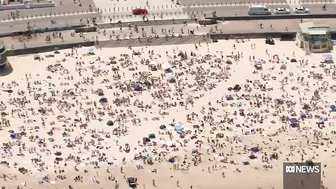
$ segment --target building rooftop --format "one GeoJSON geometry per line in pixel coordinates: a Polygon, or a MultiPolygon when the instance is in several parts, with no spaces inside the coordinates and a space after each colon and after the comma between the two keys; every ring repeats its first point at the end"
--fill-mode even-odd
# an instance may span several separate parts
{"type": "Polygon", "coordinates": [[[330,29],[331,28],[327,25],[319,24],[315,24],[312,22],[305,22],[307,23],[302,23],[300,24],[300,28],[301,32],[306,34],[313,35],[324,35],[328,33],[330,29]]]}

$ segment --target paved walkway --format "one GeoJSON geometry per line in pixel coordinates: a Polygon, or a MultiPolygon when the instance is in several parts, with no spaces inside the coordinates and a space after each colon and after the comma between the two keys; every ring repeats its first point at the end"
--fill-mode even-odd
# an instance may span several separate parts
{"type": "MultiPolygon", "coordinates": [[[[194,31],[196,35],[204,35],[209,32],[218,33],[248,33],[286,31],[298,31],[299,27],[298,25],[302,20],[292,20],[289,22],[286,20],[265,20],[263,21],[236,21],[224,22],[216,25],[204,26],[200,26],[197,24],[179,25],[149,26],[139,27],[139,33],[124,27],[121,31],[119,28],[107,29],[106,31],[106,35],[104,35],[104,30],[100,30],[100,32],[91,33],[87,33],[81,38],[78,33],[73,37],[70,35],[72,31],[62,31],[65,42],[58,38],[52,40],[51,44],[57,45],[63,43],[86,41],[103,40],[110,40],[111,35],[111,40],[116,40],[118,36],[121,39],[130,40],[129,36],[132,31],[133,36],[131,39],[138,39],[138,37],[143,38],[143,33],[147,37],[154,37],[154,33],[158,34],[163,40],[166,32],[170,37],[173,33],[176,35],[181,34],[182,30],[184,35],[188,35],[188,32],[194,31]],[[258,25],[263,22],[264,27],[261,29],[258,25]]],[[[44,33],[37,36],[38,37],[23,42],[19,42],[18,37],[14,39],[10,37],[2,38],[8,48],[12,48],[11,43],[14,48],[23,48],[25,43],[26,47],[33,47],[46,45],[45,37],[51,33],[44,33]]],[[[318,24],[329,24],[332,30],[336,30],[336,23],[331,19],[321,19],[317,20],[303,20],[304,22],[311,21],[318,24]]],[[[143,43],[147,43],[144,37],[143,43]]]]}

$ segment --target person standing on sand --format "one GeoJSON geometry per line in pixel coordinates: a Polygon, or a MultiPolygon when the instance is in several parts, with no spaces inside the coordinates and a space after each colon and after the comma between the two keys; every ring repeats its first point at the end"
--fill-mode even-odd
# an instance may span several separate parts
{"type": "Polygon", "coordinates": [[[152,181],[153,186],[156,187],[156,183],[154,178],[152,181]]]}

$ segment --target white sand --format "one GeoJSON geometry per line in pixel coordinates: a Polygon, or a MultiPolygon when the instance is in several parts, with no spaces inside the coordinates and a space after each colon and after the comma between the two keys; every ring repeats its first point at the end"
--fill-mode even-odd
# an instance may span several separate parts
{"type": "MultiPolygon", "coordinates": [[[[322,86],[322,82],[309,78],[307,73],[302,73],[303,69],[324,75],[323,80],[333,84],[332,75],[327,76],[319,66],[321,54],[308,56],[291,42],[277,42],[274,46],[265,45],[263,40],[254,40],[250,42],[235,44],[235,41],[222,41],[208,46],[204,44],[195,51],[195,45],[163,46],[144,48],[142,58],[147,59],[149,50],[154,50],[153,60],[161,64],[172,59],[165,54],[173,55],[173,49],[186,51],[190,59],[190,50],[196,52],[198,60],[203,55],[210,53],[221,59],[221,51],[226,61],[226,55],[243,53],[243,57],[237,62],[233,60],[229,72],[231,76],[225,82],[205,74],[206,83],[214,83],[218,86],[210,91],[195,91],[196,87],[183,87],[183,95],[179,101],[185,102],[188,96],[194,96],[194,106],[189,105],[187,109],[183,106],[172,107],[166,110],[170,115],[160,116],[158,105],[165,101],[169,103],[176,101],[174,84],[169,84],[171,100],[168,96],[164,101],[153,98],[150,93],[158,90],[145,91],[140,95],[130,98],[131,105],[118,107],[112,102],[117,98],[112,94],[118,91],[122,97],[129,97],[135,92],[126,92],[122,93],[113,86],[113,91],[105,87],[117,82],[113,80],[111,67],[120,66],[121,81],[136,80],[128,68],[122,69],[119,60],[121,54],[131,54],[131,50],[126,48],[95,50],[96,56],[82,56],[89,48],[78,49],[78,54],[67,58],[63,63],[64,54],[72,51],[67,49],[51,58],[46,58],[42,61],[33,61],[33,55],[8,58],[14,70],[10,75],[0,77],[5,88],[10,81],[15,81],[20,85],[12,88],[14,97],[18,97],[17,91],[22,89],[30,102],[23,108],[8,104],[10,97],[7,92],[1,91],[1,99],[7,106],[5,119],[10,120],[11,127],[2,126],[1,143],[12,142],[12,157],[9,152],[3,156],[9,163],[10,167],[2,166],[1,172],[10,176],[16,175],[17,177],[0,184],[12,189],[26,181],[26,188],[66,188],[70,185],[75,188],[114,188],[116,182],[106,179],[109,175],[107,172],[108,166],[106,162],[99,162],[100,169],[86,163],[99,160],[91,155],[93,150],[98,150],[97,146],[104,147],[98,151],[106,154],[107,162],[113,162],[110,171],[120,183],[120,188],[126,188],[124,177],[138,177],[139,188],[153,188],[152,179],[156,180],[156,189],[177,188],[176,181],[180,181],[180,188],[190,188],[191,184],[194,189],[245,188],[282,188],[282,163],[289,161],[301,161],[302,149],[306,154],[303,159],[310,159],[328,166],[324,168],[324,184],[332,188],[332,177],[334,168],[335,145],[328,143],[336,138],[330,133],[334,131],[335,113],[329,113],[329,105],[334,103],[335,95],[329,90],[321,94],[320,110],[311,110],[311,115],[322,115],[328,118],[323,129],[318,129],[314,118],[300,123],[300,132],[296,129],[289,129],[288,123],[281,123],[278,116],[272,116],[274,100],[270,100],[269,105],[263,105],[259,108],[250,106],[249,101],[240,100],[226,101],[223,95],[228,93],[227,88],[239,84],[243,89],[236,94],[264,94],[274,99],[284,94],[284,100],[290,100],[297,103],[297,106],[285,107],[281,115],[290,115],[286,112],[291,108],[299,115],[301,110],[300,98],[307,97],[301,101],[309,104],[313,91],[322,86]],[[138,141],[152,133],[156,134],[157,147],[149,146],[144,154],[151,154],[154,147],[158,153],[165,150],[160,147],[170,136],[158,134],[160,125],[168,125],[174,121],[193,131],[185,137],[189,142],[183,147],[178,143],[183,141],[174,130],[172,142],[180,149],[174,152],[169,147],[169,153],[165,158],[177,155],[182,163],[184,155],[187,155],[190,168],[189,172],[172,170],[173,165],[165,161],[161,163],[154,161],[154,165],[143,165],[142,161],[133,161],[133,155],[145,148],[138,146],[138,141]],[[25,74],[31,74],[30,84],[31,90],[39,94],[47,93],[45,99],[53,98],[75,105],[69,110],[60,111],[54,103],[50,106],[46,103],[39,104],[28,92],[25,74]],[[62,97],[61,92],[66,89],[74,89],[75,83],[84,81],[82,77],[93,77],[90,67],[93,65],[109,71],[109,75],[96,76],[93,84],[79,84],[80,90],[75,91],[76,97],[62,97]],[[269,81],[274,90],[264,92],[255,88],[250,92],[244,92],[245,79],[258,80],[265,84],[261,77],[268,74],[277,78],[269,81]],[[282,61],[287,57],[293,57],[293,51],[297,60],[308,60],[308,65],[300,68],[300,64],[287,61],[287,69],[280,75],[280,64],[268,62],[267,50],[271,57],[277,53],[282,61]],[[85,114],[75,100],[82,103],[83,109],[94,108],[92,112],[97,115],[94,121],[91,117],[86,129],[80,129],[78,121],[75,127],[71,126],[78,113],[85,114]],[[8,130],[18,131],[21,125],[26,129],[27,137],[22,137],[20,144],[25,143],[24,157],[18,156],[19,148],[9,136],[8,130]],[[197,134],[197,139],[189,140],[194,131],[193,125],[200,125],[204,115],[208,115],[209,103],[218,111],[213,112],[214,123],[206,122],[202,132],[197,134]],[[251,120],[231,113],[243,108],[246,114],[264,111],[262,115],[267,116],[263,123],[251,124],[251,120]],[[64,167],[64,160],[58,165],[54,165],[55,151],[61,151],[64,159],[70,154],[81,157],[82,161],[77,167],[79,171],[74,170],[75,163],[69,160],[64,167]],[[135,126],[127,115],[124,125],[115,121],[120,111],[129,109],[141,120],[141,125],[135,126]],[[218,144],[225,144],[225,148],[217,148],[215,153],[207,152],[211,145],[207,144],[207,137],[215,139],[216,133],[222,133],[230,139],[219,138],[218,144]],[[266,170],[262,166],[268,163],[261,161],[264,151],[270,156],[275,148],[280,160],[269,160],[274,168],[266,170]],[[259,159],[250,160],[250,165],[243,165],[241,161],[252,153],[248,150],[244,151],[245,144],[247,149],[259,145],[263,151],[254,153],[259,159]],[[324,132],[323,137],[330,137],[329,141],[319,140],[324,143],[318,149],[312,146],[314,130],[324,132]],[[112,110],[103,109],[98,102],[101,97],[90,92],[102,88],[112,110]],[[72,142],[82,136],[84,141],[93,141],[88,150],[84,149],[84,143],[78,143],[72,148],[67,147],[63,139],[70,138],[72,142]],[[58,95],[52,97],[47,86],[38,91],[41,85],[34,85],[34,81],[44,81],[55,85],[54,89],[59,91],[58,95]],[[253,62],[249,62],[249,55],[267,61],[263,66],[263,70],[253,74],[255,70],[253,62]],[[46,71],[47,66],[56,64],[58,62],[70,72],[64,75],[60,72],[54,73],[46,71]],[[196,168],[192,163],[191,149],[197,149],[204,154],[201,162],[196,168]],[[262,134],[256,133],[247,136],[243,134],[248,128],[234,126],[245,122],[252,128],[263,128],[262,134]],[[49,175],[52,182],[56,175],[66,175],[66,180],[56,180],[55,186],[48,183],[38,184],[44,175],[49,175]],[[110,56],[116,56],[117,64],[109,65],[96,61],[92,64],[88,63],[98,57],[107,62],[110,56]],[[133,106],[135,99],[152,105],[152,109],[142,110],[133,106]],[[236,165],[220,162],[218,158],[213,158],[220,153],[229,154],[228,161],[234,161],[236,165]],[[39,147],[36,141],[32,143],[28,137],[37,135],[45,141],[47,147],[39,147]],[[112,135],[112,130],[118,127],[126,129],[128,133],[119,137],[112,135]],[[43,115],[37,112],[38,107],[52,108],[55,114],[43,115]],[[31,158],[40,158],[44,171],[38,171],[38,167],[32,163],[31,158]],[[228,117],[234,119],[234,124],[218,124],[228,112],[228,117]],[[32,171],[32,174],[23,176],[17,171],[20,166],[32,171]],[[281,92],[280,83],[287,75],[289,84],[285,86],[285,92],[281,92]],[[197,113],[199,118],[187,123],[186,117],[193,112],[197,113]],[[78,74],[76,62],[84,61],[82,76],[78,74]],[[119,146],[124,147],[127,142],[131,147],[130,153],[120,152],[119,146]],[[309,81],[309,87],[297,83],[297,77],[304,77],[304,81],[309,81]],[[67,123],[56,121],[59,114],[69,118],[67,123]],[[11,114],[11,110],[18,109],[27,116],[19,118],[17,113],[11,114]],[[282,125],[287,129],[270,138],[266,136],[281,130],[282,125]],[[242,143],[233,142],[233,136],[241,135],[242,143]],[[83,175],[83,182],[73,182],[76,175],[83,175]],[[74,132],[67,132],[69,137],[61,136],[66,128],[74,129],[74,132]],[[231,103],[243,102],[243,107],[230,107],[231,103]],[[109,119],[116,122],[111,128],[105,124],[109,119]],[[95,139],[91,137],[92,130],[96,130],[99,137],[95,139]],[[90,181],[90,176],[96,176],[99,184],[90,181]],[[28,153],[28,148],[36,147],[36,153],[28,153]],[[195,145],[196,140],[204,141],[202,147],[195,145]],[[136,170],[136,163],[142,164],[144,169],[136,170]],[[52,127],[56,128],[52,136],[47,134],[52,127]],[[106,138],[102,131],[111,133],[111,138],[106,138]],[[27,113],[29,108],[33,108],[37,114],[27,113]],[[289,157],[290,145],[296,147],[289,157]],[[62,170],[66,173],[54,174],[54,170],[62,170]],[[118,111],[117,115],[109,116],[108,112],[114,112],[118,111]],[[42,126],[41,117],[45,119],[46,127],[42,126]],[[87,102],[97,102],[97,108],[87,102]],[[227,107],[215,102],[222,100],[227,107]],[[119,172],[121,164],[124,169],[124,174],[119,172]],[[157,168],[158,174],[148,172],[157,168]],[[98,117],[98,110],[106,113],[98,117]],[[126,164],[122,165],[122,157],[126,158],[126,164]],[[256,49],[251,49],[252,43],[256,43],[256,49]],[[299,88],[295,91],[291,90],[292,85],[299,88]],[[67,80],[67,76],[73,76],[74,80],[67,80]],[[55,142],[49,142],[47,138],[54,138],[55,142]],[[61,149],[53,148],[53,145],[60,145],[61,149]],[[107,78],[110,82],[100,83],[107,78]],[[61,82],[70,83],[65,87],[61,82]],[[84,169],[88,169],[89,173],[83,173],[84,169]],[[233,129],[226,131],[225,126],[233,129]],[[205,96],[197,99],[201,93],[205,96]],[[270,123],[272,117],[276,123],[270,123]],[[317,68],[310,68],[315,63],[317,68]],[[297,140],[288,141],[289,137],[297,140]],[[14,168],[14,161],[19,164],[14,168]],[[226,178],[221,178],[224,171],[226,178]],[[74,57],[82,57],[81,61],[74,57]],[[39,126],[38,131],[33,127],[39,126]],[[161,59],[156,55],[161,54],[161,59]],[[47,148],[51,153],[46,153],[47,148]],[[204,113],[201,107],[205,107],[204,113]],[[55,121],[55,125],[49,124],[55,121]],[[324,111],[329,114],[323,115],[324,111]],[[213,128],[217,129],[210,133],[213,128]],[[207,172],[210,167],[211,173],[207,172]],[[289,77],[291,71],[293,76],[289,77]],[[234,43],[237,49],[233,48],[234,43]],[[237,167],[241,172],[237,172],[237,167]]],[[[210,67],[210,61],[213,66],[215,58],[189,66],[190,73],[200,66],[219,75],[221,69],[217,67],[210,67]]],[[[184,72],[182,83],[194,84],[196,76],[184,72]]],[[[135,55],[131,62],[137,62],[138,71],[149,71],[148,67],[140,64],[140,58],[135,55]]],[[[151,75],[160,77],[163,70],[153,71],[151,75]]],[[[176,73],[183,72],[182,68],[176,67],[172,69],[176,73]]],[[[182,62],[182,67],[187,67],[189,60],[182,62]]],[[[220,68],[226,68],[227,64],[221,63],[220,68]]],[[[40,54],[42,57],[53,52],[40,54]]],[[[85,115],[82,121],[86,124],[85,115]]],[[[262,102],[262,98],[257,98],[262,102]]]]}

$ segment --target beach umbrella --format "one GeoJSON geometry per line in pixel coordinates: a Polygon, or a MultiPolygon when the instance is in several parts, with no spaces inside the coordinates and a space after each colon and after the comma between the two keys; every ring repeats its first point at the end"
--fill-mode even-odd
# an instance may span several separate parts
{"type": "Polygon", "coordinates": [[[114,124],[115,123],[111,120],[110,119],[107,123],[108,126],[113,126],[114,124]]]}
{"type": "Polygon", "coordinates": [[[165,125],[161,125],[159,128],[162,130],[166,129],[166,126],[165,125]]]}
{"type": "Polygon", "coordinates": [[[95,48],[92,47],[88,48],[89,53],[90,52],[93,52],[95,50],[93,49],[95,48]]]}
{"type": "Polygon", "coordinates": [[[183,127],[180,125],[175,125],[174,128],[174,130],[178,132],[183,130],[183,127]]]}
{"type": "Polygon", "coordinates": [[[330,109],[333,111],[335,111],[336,110],[336,106],[334,105],[330,105],[330,109]]]}
{"type": "Polygon", "coordinates": [[[13,134],[15,132],[12,130],[7,131],[11,134],[13,134]]]}

